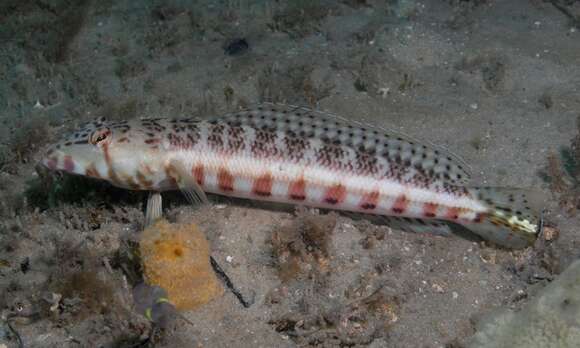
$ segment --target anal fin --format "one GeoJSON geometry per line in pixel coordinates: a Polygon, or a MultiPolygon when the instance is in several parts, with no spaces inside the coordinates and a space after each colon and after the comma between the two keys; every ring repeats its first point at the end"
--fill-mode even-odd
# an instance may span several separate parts
{"type": "Polygon", "coordinates": [[[395,229],[407,232],[425,234],[448,236],[456,233],[455,232],[451,225],[446,221],[434,219],[427,219],[403,217],[395,216],[375,215],[347,212],[342,211],[341,215],[347,216],[354,220],[367,220],[379,225],[385,225],[395,229]]]}
{"type": "Polygon", "coordinates": [[[438,235],[448,236],[452,234],[452,228],[447,222],[439,220],[401,217],[385,216],[381,216],[380,221],[392,228],[407,232],[418,233],[424,233],[438,235]]]}

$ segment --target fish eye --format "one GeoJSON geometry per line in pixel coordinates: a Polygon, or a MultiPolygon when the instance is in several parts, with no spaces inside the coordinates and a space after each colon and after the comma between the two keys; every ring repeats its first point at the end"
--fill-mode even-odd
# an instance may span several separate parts
{"type": "Polygon", "coordinates": [[[97,145],[102,143],[109,138],[109,137],[111,133],[110,129],[106,128],[102,128],[104,129],[99,129],[93,132],[90,137],[90,143],[94,145],[97,145]]]}

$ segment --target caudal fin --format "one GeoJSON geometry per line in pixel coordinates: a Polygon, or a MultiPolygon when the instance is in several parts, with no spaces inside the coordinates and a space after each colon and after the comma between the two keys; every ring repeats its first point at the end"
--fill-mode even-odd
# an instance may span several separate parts
{"type": "Polygon", "coordinates": [[[464,224],[466,228],[487,240],[504,247],[517,249],[526,247],[534,243],[542,228],[543,195],[536,191],[521,189],[494,187],[479,187],[477,188],[469,188],[470,193],[488,207],[489,211],[485,214],[480,222],[464,224]]]}

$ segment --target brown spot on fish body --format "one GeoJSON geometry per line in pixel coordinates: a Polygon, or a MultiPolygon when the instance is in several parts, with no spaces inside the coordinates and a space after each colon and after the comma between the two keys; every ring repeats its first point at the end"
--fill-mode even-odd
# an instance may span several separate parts
{"type": "Polygon", "coordinates": [[[123,186],[123,181],[121,180],[120,179],[111,167],[109,167],[107,173],[108,177],[111,181],[114,184],[118,186],[123,186]]]}
{"type": "Polygon", "coordinates": [[[328,203],[329,204],[338,204],[343,202],[346,197],[347,191],[346,193],[346,188],[342,185],[338,184],[329,188],[326,192],[324,198],[324,202],[328,203]]]}
{"type": "Polygon", "coordinates": [[[118,141],[118,143],[122,143],[129,142],[129,139],[126,137],[122,137],[124,138],[120,138],[118,141]]]}
{"type": "Polygon", "coordinates": [[[149,139],[145,140],[145,143],[150,145],[153,144],[159,144],[161,140],[157,138],[151,138],[153,139],[149,139]]]}
{"type": "Polygon", "coordinates": [[[253,155],[257,157],[275,157],[278,155],[279,149],[276,143],[276,133],[266,130],[256,130],[255,141],[251,144],[250,148],[253,155]]]}
{"type": "Polygon", "coordinates": [[[171,147],[179,149],[186,149],[190,148],[193,144],[191,142],[187,141],[180,135],[170,133],[166,135],[168,136],[167,137],[171,147]]]}
{"type": "Polygon", "coordinates": [[[75,164],[71,156],[67,155],[68,156],[64,156],[63,163],[63,167],[66,172],[73,173],[75,169],[75,164]]]}
{"type": "Polygon", "coordinates": [[[288,192],[289,192],[289,197],[294,200],[297,200],[302,201],[306,199],[306,183],[304,179],[300,179],[291,183],[290,184],[288,192]]]}
{"type": "Polygon", "coordinates": [[[131,176],[127,176],[123,178],[128,187],[134,190],[138,190],[142,189],[142,186],[137,183],[131,176]]]}
{"type": "Polygon", "coordinates": [[[457,220],[459,219],[459,215],[461,211],[461,209],[453,207],[449,208],[448,208],[445,214],[445,218],[449,220],[457,220]]]}
{"type": "Polygon", "coordinates": [[[228,137],[227,139],[229,152],[233,154],[242,151],[245,147],[244,131],[242,127],[238,126],[231,126],[228,130],[228,137]]]}
{"type": "Polygon", "coordinates": [[[374,210],[376,208],[376,204],[370,203],[363,203],[361,206],[362,209],[367,210],[374,210]]]}
{"type": "Polygon", "coordinates": [[[268,173],[258,178],[255,182],[252,189],[253,193],[259,196],[263,196],[266,197],[271,195],[272,188],[273,184],[273,180],[272,176],[268,173]]]}
{"type": "Polygon", "coordinates": [[[136,177],[138,182],[146,189],[150,189],[153,185],[153,183],[152,181],[147,179],[145,175],[140,171],[137,171],[136,177]]]}
{"type": "Polygon", "coordinates": [[[428,218],[433,218],[436,216],[437,208],[438,210],[438,205],[435,203],[426,203],[424,204],[423,205],[423,216],[427,217],[428,218]]]}
{"type": "Polygon", "coordinates": [[[344,162],[343,160],[347,153],[340,147],[328,145],[325,145],[318,149],[315,153],[316,162],[321,165],[333,169],[338,170],[342,170],[344,162]]]}
{"type": "Polygon", "coordinates": [[[300,161],[304,158],[307,148],[308,150],[309,145],[308,141],[300,138],[291,137],[285,136],[283,139],[286,151],[285,157],[286,156],[295,163],[300,161]]]}
{"type": "Polygon", "coordinates": [[[112,162],[109,151],[108,150],[108,145],[104,144],[102,148],[105,159],[106,164],[109,169],[112,167],[112,162]]]}
{"type": "Polygon", "coordinates": [[[222,151],[223,151],[223,147],[224,145],[222,136],[225,128],[223,125],[219,124],[214,124],[212,120],[210,123],[211,125],[208,130],[209,134],[207,139],[207,143],[209,147],[215,150],[222,151]]]}
{"type": "Polygon", "coordinates": [[[107,172],[108,178],[112,183],[122,187],[123,183],[119,178],[113,169],[111,156],[110,155],[108,145],[107,143],[103,143],[102,148],[105,159],[105,160],[107,167],[107,172]]]}
{"type": "Polygon", "coordinates": [[[47,160],[46,161],[46,166],[51,170],[56,170],[58,163],[58,158],[56,157],[51,157],[47,160]]]}
{"type": "Polygon", "coordinates": [[[221,168],[223,169],[220,169],[217,176],[219,188],[223,191],[233,191],[234,189],[234,180],[235,180],[233,176],[230,172],[225,169],[221,168]]]}
{"type": "Polygon", "coordinates": [[[144,164],[143,167],[143,169],[145,176],[149,175],[153,175],[154,173],[150,166],[146,164],[144,164]]]}
{"type": "Polygon", "coordinates": [[[403,194],[404,195],[399,196],[395,201],[392,208],[391,207],[392,212],[397,214],[401,214],[405,212],[408,206],[409,201],[408,201],[407,197],[403,194]]]}
{"type": "Polygon", "coordinates": [[[195,138],[194,135],[187,133],[189,134],[186,134],[187,139],[189,144],[190,149],[191,148],[197,144],[198,139],[195,138]]]}
{"type": "Polygon", "coordinates": [[[86,175],[90,177],[97,178],[101,178],[101,176],[97,170],[93,162],[87,167],[86,171],[86,175]]]}
{"type": "Polygon", "coordinates": [[[374,191],[364,195],[361,201],[360,206],[362,209],[367,210],[374,210],[378,204],[380,194],[378,191],[374,191]]]}
{"type": "Polygon", "coordinates": [[[205,173],[203,165],[198,165],[194,167],[192,171],[192,174],[196,181],[200,186],[203,186],[205,181],[205,173]]]}
{"type": "Polygon", "coordinates": [[[178,187],[179,174],[175,167],[173,165],[169,164],[165,166],[166,179],[163,180],[167,182],[163,184],[168,187],[178,187]]]}

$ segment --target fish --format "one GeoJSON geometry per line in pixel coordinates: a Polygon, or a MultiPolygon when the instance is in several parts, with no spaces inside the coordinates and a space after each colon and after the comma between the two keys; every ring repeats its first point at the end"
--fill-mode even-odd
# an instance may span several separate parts
{"type": "Polygon", "coordinates": [[[190,201],[196,204],[208,202],[206,193],[256,200],[294,204],[383,217],[398,229],[447,235],[459,227],[501,247],[518,249],[532,245],[541,231],[543,197],[539,192],[528,189],[471,185],[469,167],[459,157],[440,147],[416,140],[399,132],[349,120],[333,114],[298,106],[266,103],[218,116],[206,118],[152,118],[112,121],[100,118],[87,123],[49,147],[39,164],[49,169],[108,181],[115,186],[131,190],[150,191],[145,214],[147,224],[162,216],[162,191],[181,190],[190,201]]]}

